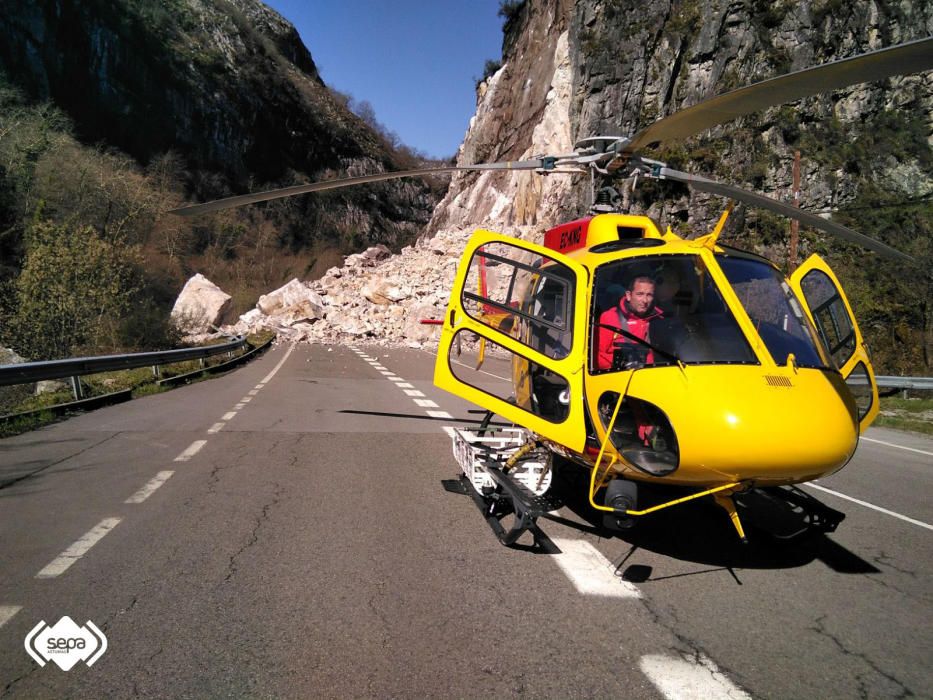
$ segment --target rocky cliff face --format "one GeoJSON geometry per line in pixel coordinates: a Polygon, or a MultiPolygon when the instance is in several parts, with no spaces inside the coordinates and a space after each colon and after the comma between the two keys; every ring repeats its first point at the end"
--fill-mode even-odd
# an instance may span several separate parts
{"type": "MultiPolygon", "coordinates": [[[[353,114],[322,82],[311,57],[291,24],[257,0],[42,0],[38,2],[15,0],[0,13],[0,64],[8,76],[35,99],[52,101],[72,117],[81,141],[118,147],[145,164],[152,156],[171,150],[181,153],[190,172],[188,185],[201,200],[259,188],[407,166],[380,135],[353,114]]],[[[284,238],[297,247],[320,235],[358,246],[377,241],[401,247],[426,223],[438,195],[426,181],[412,180],[375,185],[367,191],[349,189],[329,196],[305,197],[291,205],[284,238]],[[355,231],[361,240],[350,240],[355,231]]]]}
{"type": "MultiPolygon", "coordinates": [[[[898,4],[883,2],[748,3],[679,1],[633,2],[626,0],[526,0],[506,39],[502,69],[479,87],[476,113],[459,154],[459,161],[511,160],[543,153],[560,153],[585,136],[631,134],[658,118],[715,95],[760,80],[933,33],[933,9],[926,3],[898,4]]],[[[654,153],[677,167],[710,175],[780,197],[790,189],[793,150],[802,149],[804,206],[820,210],[834,209],[857,198],[859,168],[908,197],[933,193],[933,181],[925,164],[933,131],[933,86],[927,74],[892,79],[881,84],[862,85],[718,127],[707,134],[654,153]],[[871,142],[865,153],[827,154],[827,139],[871,142]],[[880,140],[899,141],[902,153],[892,153],[880,140]],[[857,154],[870,161],[856,165],[857,154]]],[[[589,186],[581,178],[539,177],[527,174],[459,175],[432,218],[431,227],[536,223],[544,227],[584,212],[590,202],[589,186]]],[[[632,209],[669,220],[687,234],[704,232],[722,204],[675,186],[650,187],[631,201],[632,209]]]]}

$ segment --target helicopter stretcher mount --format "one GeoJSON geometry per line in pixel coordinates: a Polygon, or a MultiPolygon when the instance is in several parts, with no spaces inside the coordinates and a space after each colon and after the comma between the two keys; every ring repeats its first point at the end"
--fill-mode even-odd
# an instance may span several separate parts
{"type": "Polygon", "coordinates": [[[454,428],[451,436],[453,455],[462,472],[459,492],[471,495],[498,539],[507,546],[512,546],[526,530],[533,533],[536,544],[541,537],[536,524],[537,517],[561,505],[547,495],[553,481],[552,454],[534,443],[531,435],[523,428],[482,429],[475,431],[464,428],[454,428]],[[504,527],[505,519],[511,517],[512,523],[504,527]]]}

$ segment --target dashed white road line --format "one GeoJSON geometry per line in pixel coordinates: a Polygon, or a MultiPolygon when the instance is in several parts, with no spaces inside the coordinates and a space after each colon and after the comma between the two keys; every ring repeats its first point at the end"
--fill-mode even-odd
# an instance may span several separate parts
{"type": "Polygon", "coordinates": [[[623,580],[615,574],[616,567],[591,544],[585,540],[565,539],[552,539],[562,552],[552,556],[579,593],[604,597],[627,598],[641,598],[640,591],[631,583],[623,580]]]}
{"type": "Polygon", "coordinates": [[[18,612],[22,609],[21,606],[4,605],[0,605],[0,628],[7,622],[18,612]]]}
{"type": "Polygon", "coordinates": [[[443,426],[442,429],[449,437],[454,438],[455,436],[455,428],[451,426],[443,426]]]}
{"type": "Polygon", "coordinates": [[[395,382],[398,388],[406,389],[407,388],[409,389],[414,388],[412,384],[407,382],[402,381],[404,382],[395,382]]]}
{"type": "Polygon", "coordinates": [[[252,397],[246,396],[248,397],[243,397],[240,401],[240,403],[249,403],[252,399],[252,397]]]}
{"type": "Polygon", "coordinates": [[[287,360],[290,355],[294,350],[296,346],[295,344],[292,344],[289,349],[284,356],[270,373],[265,377],[261,380],[260,384],[265,384],[269,382],[284,364],[287,360]]]}
{"type": "Polygon", "coordinates": [[[206,440],[198,440],[193,443],[174,459],[175,462],[182,462],[190,460],[206,443],[206,440]]]}
{"type": "Polygon", "coordinates": [[[259,390],[261,390],[265,385],[264,383],[260,383],[255,386],[254,389],[259,390]]]}
{"type": "Polygon", "coordinates": [[[808,487],[827,493],[842,499],[850,501],[868,508],[885,514],[929,530],[933,530],[933,525],[921,521],[895,512],[867,502],[824,487],[812,482],[808,482],[801,485],[808,487]]]}
{"type": "Polygon", "coordinates": [[[439,408],[438,404],[432,400],[428,399],[412,399],[417,406],[425,408],[439,408]]]}
{"type": "Polygon", "coordinates": [[[861,437],[858,439],[870,442],[905,450],[929,456],[933,456],[933,452],[926,451],[915,448],[905,446],[866,437],[861,437]]]}
{"type": "Polygon", "coordinates": [[[122,518],[106,518],[84,535],[45,567],[37,573],[36,578],[53,578],[62,574],[88,551],[120,522],[122,518]]]}
{"type": "Polygon", "coordinates": [[[210,427],[207,431],[210,434],[214,434],[222,430],[225,425],[225,422],[217,422],[210,427]]]}
{"type": "Polygon", "coordinates": [[[405,389],[404,392],[407,396],[412,397],[425,397],[425,394],[419,390],[411,389],[405,389]]]}
{"type": "Polygon", "coordinates": [[[131,504],[136,504],[144,502],[149,496],[169,479],[175,472],[167,469],[167,471],[161,471],[152,479],[138,491],[128,498],[124,503],[131,504]]]}
{"type": "Polygon", "coordinates": [[[223,421],[228,421],[235,417],[237,413],[236,411],[233,411],[226,413],[222,418],[223,421]]]}
{"type": "Polygon", "coordinates": [[[735,700],[751,700],[750,696],[736,685],[707,657],[701,654],[698,659],[656,655],[649,655],[641,658],[639,665],[642,671],[662,694],[668,700],[724,698],[735,700]]]}
{"type": "Polygon", "coordinates": [[[247,391],[247,396],[249,396],[253,397],[257,395],[259,390],[255,389],[253,389],[248,392],[247,391]]]}
{"type": "Polygon", "coordinates": [[[242,403],[238,403],[233,407],[237,410],[238,410],[242,409],[245,405],[245,404],[241,402],[242,403]]]}
{"type": "Polygon", "coordinates": [[[426,413],[429,416],[435,418],[440,418],[453,419],[453,416],[449,412],[436,410],[427,410],[426,413]]]}

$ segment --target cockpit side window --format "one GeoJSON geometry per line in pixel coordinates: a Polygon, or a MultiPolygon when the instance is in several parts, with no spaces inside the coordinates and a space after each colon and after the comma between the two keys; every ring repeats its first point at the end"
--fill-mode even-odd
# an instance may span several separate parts
{"type": "Polygon", "coordinates": [[[757,360],[742,331],[719,291],[702,258],[696,255],[665,255],[615,261],[602,266],[596,270],[593,299],[590,356],[590,372],[596,373],[674,364],[678,361],[688,364],[732,363],[755,364],[757,360]]]}
{"type": "Polygon", "coordinates": [[[527,250],[504,243],[491,243],[478,248],[471,261],[463,289],[461,302],[465,311],[474,319],[514,338],[520,342],[550,358],[559,359],[568,356],[572,344],[574,276],[571,271],[553,260],[530,256],[527,250]]]}

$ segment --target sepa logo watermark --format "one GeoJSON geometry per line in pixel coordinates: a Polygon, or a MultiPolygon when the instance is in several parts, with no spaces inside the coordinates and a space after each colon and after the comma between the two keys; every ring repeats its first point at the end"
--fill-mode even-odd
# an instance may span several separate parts
{"type": "Polygon", "coordinates": [[[69,616],[63,616],[55,625],[50,627],[43,620],[32,629],[25,639],[25,647],[30,656],[41,666],[45,666],[46,662],[53,661],[62,671],[68,671],[79,661],[84,661],[90,668],[104,653],[108,646],[106,636],[94,623],[88,620],[85,626],[78,626],[69,616]]]}

